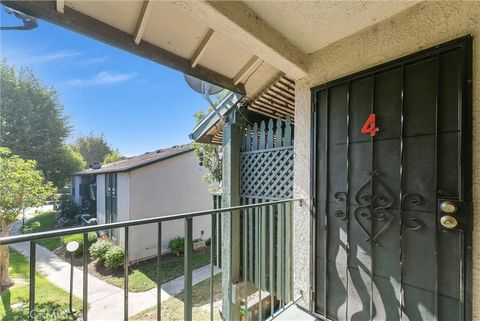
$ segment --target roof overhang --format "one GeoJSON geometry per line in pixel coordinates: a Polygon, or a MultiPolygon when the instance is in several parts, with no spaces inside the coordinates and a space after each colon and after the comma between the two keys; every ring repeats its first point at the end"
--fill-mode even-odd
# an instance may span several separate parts
{"type": "Polygon", "coordinates": [[[415,5],[419,1],[392,1],[388,2],[370,1],[233,1],[161,1],[155,0],[99,1],[68,0],[44,1],[18,1],[1,1],[5,5],[33,16],[59,25],[148,59],[220,86],[238,94],[245,94],[257,112],[276,117],[292,113],[291,100],[294,96],[294,81],[306,76],[309,72],[310,56],[321,49],[379,22],[389,18],[415,5]],[[292,82],[278,83],[280,77],[285,77],[292,82]],[[283,88],[281,94],[276,93],[275,85],[283,88]]]}
{"type": "MultiPolygon", "coordinates": [[[[220,119],[217,113],[216,114],[213,110],[208,113],[202,121],[194,128],[189,136],[189,138],[195,141],[205,143],[210,143],[214,137],[216,133],[222,130],[224,124],[220,119]]],[[[220,115],[224,116],[231,110],[241,101],[242,95],[233,92],[229,92],[217,105],[216,108],[220,115]]]]}

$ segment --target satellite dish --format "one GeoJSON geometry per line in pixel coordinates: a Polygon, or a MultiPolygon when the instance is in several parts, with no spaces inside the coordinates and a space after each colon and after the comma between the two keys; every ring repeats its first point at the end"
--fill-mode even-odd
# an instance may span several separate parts
{"type": "Polygon", "coordinates": [[[211,84],[207,82],[192,76],[185,74],[184,76],[185,80],[190,87],[195,91],[203,95],[203,96],[209,103],[213,110],[219,118],[221,122],[225,123],[224,117],[220,113],[213,102],[210,99],[210,95],[216,94],[222,91],[224,89],[219,86],[211,84]]]}
{"type": "Polygon", "coordinates": [[[224,88],[209,83],[207,82],[192,76],[188,75],[184,75],[185,80],[190,87],[195,91],[202,94],[203,95],[213,95],[218,93],[222,91],[223,89],[224,88]]]}
{"type": "Polygon", "coordinates": [[[4,8],[7,14],[12,14],[17,18],[22,20],[23,24],[22,26],[12,26],[0,27],[0,30],[31,30],[37,27],[38,25],[36,18],[30,16],[19,11],[6,7],[4,8]]]}

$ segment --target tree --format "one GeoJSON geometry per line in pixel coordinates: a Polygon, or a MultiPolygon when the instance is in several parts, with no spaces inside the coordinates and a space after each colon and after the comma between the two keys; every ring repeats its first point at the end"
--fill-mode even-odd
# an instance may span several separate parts
{"type": "Polygon", "coordinates": [[[102,162],[107,155],[113,151],[107,142],[103,134],[96,136],[91,132],[88,136],[81,136],[77,138],[72,146],[73,150],[81,154],[85,161],[87,166],[88,166],[96,162],[102,162]]]}
{"type": "Polygon", "coordinates": [[[71,147],[72,146],[66,146],[65,145],[64,150],[63,152],[65,156],[65,158],[70,160],[68,162],[64,162],[63,165],[65,166],[61,172],[70,173],[74,173],[80,171],[86,167],[86,163],[83,158],[83,156],[79,153],[74,151],[71,147]]]}
{"type": "Polygon", "coordinates": [[[35,160],[38,168],[44,173],[46,179],[53,182],[55,186],[60,187],[64,186],[67,176],[72,174],[71,170],[77,170],[78,160],[65,149],[65,142],[71,131],[68,117],[64,115],[63,106],[60,102],[56,90],[52,87],[45,86],[31,70],[25,68],[18,71],[7,65],[6,61],[0,61],[0,68],[1,75],[0,84],[0,95],[1,99],[0,106],[0,146],[8,147],[13,153],[24,159],[35,160]]]}
{"type": "MultiPolygon", "coordinates": [[[[213,144],[207,144],[203,143],[193,142],[192,146],[194,149],[194,153],[199,159],[200,165],[207,169],[208,171],[203,178],[206,183],[209,184],[211,189],[218,191],[221,180],[222,182],[223,171],[222,146],[218,146],[213,144]]],[[[193,114],[198,124],[206,116],[204,112],[200,111],[193,114]]]]}
{"type": "Polygon", "coordinates": [[[113,163],[121,160],[125,158],[120,154],[118,150],[114,150],[105,156],[102,163],[105,164],[113,163]]]}
{"type": "MultiPolygon", "coordinates": [[[[9,235],[9,225],[17,219],[27,207],[42,206],[49,198],[53,197],[55,189],[52,183],[45,180],[41,171],[37,169],[36,161],[30,160],[25,160],[16,155],[13,155],[9,149],[4,147],[0,147],[0,226],[4,237],[9,235]]],[[[8,273],[9,267],[9,250],[8,246],[4,245],[0,247],[0,286],[2,289],[14,285],[8,273]]]]}

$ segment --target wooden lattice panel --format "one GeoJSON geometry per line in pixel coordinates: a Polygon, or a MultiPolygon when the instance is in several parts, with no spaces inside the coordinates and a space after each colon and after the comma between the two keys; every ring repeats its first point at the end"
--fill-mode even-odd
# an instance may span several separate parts
{"type": "Polygon", "coordinates": [[[267,150],[245,152],[241,154],[241,170],[242,174],[241,181],[241,193],[242,197],[250,197],[270,199],[281,199],[293,197],[293,146],[278,148],[267,150]]]}

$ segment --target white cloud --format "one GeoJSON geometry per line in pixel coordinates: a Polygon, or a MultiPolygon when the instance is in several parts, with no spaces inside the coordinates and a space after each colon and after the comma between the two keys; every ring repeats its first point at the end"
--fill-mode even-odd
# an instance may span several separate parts
{"type": "Polygon", "coordinates": [[[135,73],[119,73],[106,71],[102,71],[91,78],[83,79],[73,79],[66,82],[65,85],[69,87],[93,86],[98,85],[107,85],[127,81],[136,77],[138,75],[135,73]]]}
{"type": "Polygon", "coordinates": [[[73,64],[76,66],[83,67],[87,67],[92,65],[100,63],[105,62],[109,59],[109,56],[108,55],[104,55],[102,56],[90,58],[85,59],[76,61],[73,64]]]}
{"type": "Polygon", "coordinates": [[[108,61],[109,57],[108,55],[87,58],[85,52],[73,50],[61,50],[38,54],[38,51],[34,53],[31,49],[7,48],[2,48],[1,57],[6,59],[8,63],[13,64],[20,67],[44,63],[49,63],[57,61],[65,61],[75,67],[87,67],[108,61]]]}
{"type": "Polygon", "coordinates": [[[27,65],[42,63],[50,62],[54,61],[67,59],[75,57],[82,55],[82,52],[78,51],[70,50],[63,50],[59,51],[51,52],[44,54],[38,55],[34,55],[16,54],[12,52],[3,53],[2,56],[7,59],[8,62],[22,66],[27,65]]]}

